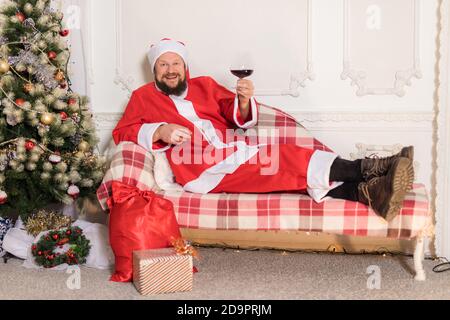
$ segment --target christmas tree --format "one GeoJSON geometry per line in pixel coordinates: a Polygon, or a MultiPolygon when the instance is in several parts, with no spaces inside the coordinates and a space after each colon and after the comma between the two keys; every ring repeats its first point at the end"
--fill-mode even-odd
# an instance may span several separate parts
{"type": "Polygon", "coordinates": [[[105,160],[94,153],[94,147],[97,143],[92,116],[88,106],[88,99],[72,91],[68,73],[70,54],[65,38],[70,32],[63,27],[63,13],[51,8],[49,0],[16,0],[3,2],[0,10],[0,216],[19,215],[24,219],[42,208],[54,203],[71,203],[77,198],[94,194],[104,174],[105,160]]]}

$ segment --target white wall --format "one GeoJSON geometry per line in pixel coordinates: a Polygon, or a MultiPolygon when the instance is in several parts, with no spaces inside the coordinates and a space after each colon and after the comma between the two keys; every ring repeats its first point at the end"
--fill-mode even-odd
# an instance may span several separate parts
{"type": "MultiPolygon", "coordinates": [[[[182,40],[188,44],[191,55],[191,72],[193,76],[208,74],[230,87],[235,79],[228,73],[228,67],[232,60],[242,53],[249,53],[255,62],[256,70],[253,81],[262,90],[288,89],[291,75],[301,72],[306,59],[304,50],[307,32],[301,30],[308,24],[297,21],[298,17],[307,18],[307,13],[295,11],[305,8],[306,1],[285,0],[278,2],[267,0],[247,0],[243,9],[244,20],[233,18],[243,1],[218,0],[214,1],[198,0],[188,2],[180,0],[157,1],[153,0],[88,0],[92,9],[93,64],[95,68],[96,91],[92,96],[103,101],[96,106],[99,112],[109,112],[121,109],[116,98],[126,100],[124,96],[112,91],[115,67],[120,62],[124,76],[134,77],[133,89],[151,78],[145,59],[145,53],[150,44],[166,36],[182,40]],[[121,48],[117,48],[116,27],[121,35],[121,48]],[[119,17],[116,8],[116,1],[121,6],[119,17]],[[110,95],[107,101],[104,96],[105,91],[110,95]],[[118,51],[121,57],[119,62],[118,51]]],[[[412,87],[406,87],[406,95],[401,98],[394,95],[357,97],[348,80],[339,79],[343,70],[344,34],[344,1],[312,0],[311,21],[311,59],[315,76],[315,81],[306,81],[306,88],[300,90],[300,97],[279,96],[259,98],[264,102],[282,107],[287,110],[342,110],[360,112],[372,111],[387,112],[432,111],[433,103],[437,0],[422,0],[419,12],[419,42],[420,65],[423,76],[422,80],[412,79],[412,87]]],[[[402,21],[405,0],[379,0],[370,2],[383,4],[387,14],[392,6],[400,25],[402,21]],[[385,5],[396,1],[398,5],[385,5]]],[[[386,49],[394,44],[393,51],[401,51],[402,43],[392,44],[386,39],[386,49]]],[[[369,65],[378,62],[375,51],[373,56],[364,56],[369,65]]],[[[384,80],[393,83],[395,74],[385,74],[384,80]]],[[[403,28],[410,33],[402,35],[407,39],[413,36],[414,30],[410,28],[403,28]]],[[[391,56],[393,60],[408,58],[401,53],[391,56]]],[[[392,31],[386,28],[379,31],[381,38],[392,31]]],[[[389,60],[380,62],[388,64],[389,60]]],[[[407,0],[407,4],[415,0],[407,0]]]]}

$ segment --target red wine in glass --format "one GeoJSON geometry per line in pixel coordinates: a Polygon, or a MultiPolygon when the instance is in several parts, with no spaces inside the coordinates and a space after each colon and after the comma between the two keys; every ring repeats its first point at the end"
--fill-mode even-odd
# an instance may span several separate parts
{"type": "Polygon", "coordinates": [[[232,69],[230,70],[233,75],[241,79],[248,77],[252,75],[254,71],[253,69],[232,69]]]}

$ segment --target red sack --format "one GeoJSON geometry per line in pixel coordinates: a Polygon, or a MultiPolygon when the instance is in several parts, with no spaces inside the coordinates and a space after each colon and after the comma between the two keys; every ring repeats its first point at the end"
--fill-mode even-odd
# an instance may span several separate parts
{"type": "Polygon", "coordinates": [[[179,227],[175,215],[173,205],[170,201],[165,199],[151,191],[142,191],[135,187],[129,186],[119,182],[112,182],[112,196],[108,201],[108,205],[110,209],[110,216],[109,229],[110,243],[115,256],[115,272],[109,281],[122,282],[128,282],[132,281],[132,253],[136,250],[142,250],[164,248],[170,247],[173,239],[181,238],[179,227]]]}

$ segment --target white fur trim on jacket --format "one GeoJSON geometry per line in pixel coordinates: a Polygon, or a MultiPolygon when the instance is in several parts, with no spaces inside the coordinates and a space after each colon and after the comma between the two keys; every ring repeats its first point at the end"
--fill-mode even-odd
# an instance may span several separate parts
{"type": "Polygon", "coordinates": [[[162,122],[160,123],[151,123],[143,124],[138,134],[138,144],[142,147],[151,152],[163,152],[169,149],[170,145],[160,149],[154,149],[153,146],[153,137],[157,129],[161,126],[166,124],[168,123],[162,122]]]}
{"type": "Polygon", "coordinates": [[[234,121],[236,125],[240,128],[244,129],[248,129],[256,125],[257,124],[258,116],[257,105],[255,99],[252,97],[250,100],[251,107],[252,119],[242,125],[239,122],[237,118],[237,114],[239,107],[239,101],[238,97],[235,98],[234,109],[234,114],[233,112],[234,117],[234,121]]]}
{"type": "Polygon", "coordinates": [[[343,184],[343,182],[332,182],[330,185],[330,176],[331,166],[338,156],[339,155],[332,153],[318,150],[313,153],[309,163],[307,175],[308,193],[315,201],[319,203],[325,200],[324,197],[332,190],[343,184]]]}

